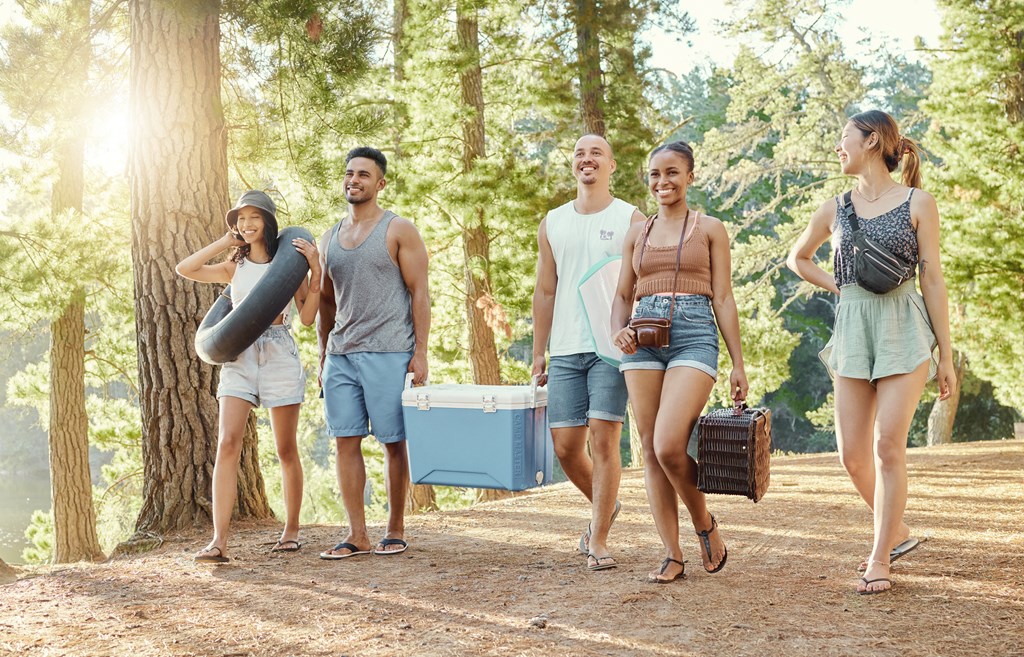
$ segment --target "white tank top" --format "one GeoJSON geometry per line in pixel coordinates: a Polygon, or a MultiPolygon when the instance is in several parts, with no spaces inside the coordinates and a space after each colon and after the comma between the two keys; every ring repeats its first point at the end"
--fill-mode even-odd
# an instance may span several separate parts
{"type": "Polygon", "coordinates": [[[579,214],[571,201],[549,212],[546,218],[546,235],[554,256],[558,281],[556,289],[553,319],[549,347],[550,355],[555,356],[594,352],[595,347],[578,291],[579,282],[587,271],[596,263],[609,256],[622,255],[624,237],[630,225],[635,206],[615,198],[606,209],[592,214],[579,214]]]}
{"type": "MultiPolygon", "coordinates": [[[[233,308],[237,308],[255,287],[258,282],[268,270],[270,263],[256,263],[244,258],[241,262],[237,263],[235,272],[231,281],[231,299],[233,308]]],[[[291,298],[280,314],[284,314],[284,324],[288,324],[290,319],[291,298]]]]}

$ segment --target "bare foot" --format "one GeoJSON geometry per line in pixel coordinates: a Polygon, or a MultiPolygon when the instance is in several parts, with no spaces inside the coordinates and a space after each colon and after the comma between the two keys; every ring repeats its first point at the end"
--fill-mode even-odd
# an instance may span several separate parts
{"type": "Polygon", "coordinates": [[[386,555],[395,554],[403,552],[408,548],[408,544],[403,538],[403,534],[399,532],[387,532],[385,536],[374,548],[374,553],[380,555],[386,555]]]}
{"type": "Polygon", "coordinates": [[[724,566],[727,556],[727,549],[713,514],[708,513],[710,519],[705,527],[699,529],[695,526],[704,569],[710,573],[717,572],[724,566]]]}
{"type": "Polygon", "coordinates": [[[670,556],[663,561],[659,569],[651,572],[648,576],[648,581],[654,583],[666,583],[674,581],[685,576],[685,562],[681,559],[676,559],[670,556]]]}
{"type": "MultiPolygon", "coordinates": [[[[906,522],[902,522],[900,530],[897,533],[895,541],[890,547],[890,552],[897,546],[910,538],[911,531],[906,522]]],[[[865,572],[868,567],[868,560],[864,560],[857,566],[857,572],[865,572]]]]}
{"type": "Polygon", "coordinates": [[[325,551],[320,554],[321,558],[330,559],[337,559],[344,558],[360,554],[365,554],[371,551],[370,540],[365,536],[359,539],[350,534],[333,547],[325,551]]]}
{"type": "Polygon", "coordinates": [[[891,590],[892,584],[890,577],[890,565],[876,560],[870,560],[868,564],[868,568],[858,582],[856,589],[857,593],[861,595],[867,595],[876,594],[891,590]]]}
{"type": "Polygon", "coordinates": [[[198,563],[227,563],[229,560],[226,555],[225,548],[211,543],[210,545],[195,554],[194,561],[198,563]]]}

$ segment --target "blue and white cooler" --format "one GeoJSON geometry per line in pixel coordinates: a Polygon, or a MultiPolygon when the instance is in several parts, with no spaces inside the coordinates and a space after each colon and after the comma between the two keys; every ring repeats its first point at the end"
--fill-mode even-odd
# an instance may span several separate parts
{"type": "Polygon", "coordinates": [[[547,388],[525,385],[498,385],[440,384],[405,388],[402,399],[412,479],[414,483],[518,491],[550,483],[552,475],[553,447],[546,422],[547,388]]]}

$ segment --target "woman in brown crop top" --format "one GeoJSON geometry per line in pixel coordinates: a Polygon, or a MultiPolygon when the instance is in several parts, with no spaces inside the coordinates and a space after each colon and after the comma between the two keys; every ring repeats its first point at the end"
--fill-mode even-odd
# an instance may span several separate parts
{"type": "Polygon", "coordinates": [[[710,395],[717,376],[718,330],[722,333],[733,364],[729,379],[732,398],[738,402],[746,398],[747,384],[742,355],[737,311],[732,292],[729,238],[721,221],[688,208],[685,194],[693,179],[694,160],[691,148],[683,142],[675,142],[654,150],[649,163],[649,189],[659,205],[658,213],[647,222],[634,224],[625,235],[624,253],[622,266],[611,316],[613,341],[625,353],[621,364],[643,446],[647,491],[652,513],[667,555],[648,580],[663,584],[682,577],[684,559],[680,545],[677,495],[683,500],[699,539],[698,544],[706,572],[719,572],[726,565],[727,551],[716,521],[707,508],[705,496],[697,488],[697,466],[686,450],[691,432],[710,395]],[[638,347],[635,332],[627,325],[635,300],[637,317],[671,317],[670,342],[668,347],[638,347]]]}

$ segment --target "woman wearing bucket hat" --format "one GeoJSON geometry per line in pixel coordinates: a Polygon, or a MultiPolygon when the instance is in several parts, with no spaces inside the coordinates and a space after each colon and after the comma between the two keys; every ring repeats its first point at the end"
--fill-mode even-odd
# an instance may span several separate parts
{"type": "MultiPolygon", "coordinates": [[[[286,516],[285,528],[272,552],[293,552],[299,550],[299,516],[303,485],[303,475],[296,444],[296,436],[300,405],[304,398],[305,374],[298,357],[296,343],[290,332],[291,298],[288,303],[261,336],[235,360],[222,366],[217,395],[220,405],[218,446],[213,477],[213,513],[214,535],[208,546],[195,555],[195,561],[201,563],[225,563],[229,524],[236,497],[237,473],[245,427],[250,410],[260,405],[270,408],[270,418],[282,471],[286,516]]],[[[225,216],[229,231],[224,236],[181,261],[175,269],[178,274],[191,280],[212,283],[230,283],[232,305],[237,308],[244,298],[259,284],[278,248],[276,206],[265,192],[248,190],[225,216]],[[230,258],[218,264],[205,264],[226,249],[234,249],[230,258]]],[[[304,278],[292,297],[303,325],[312,325],[318,308],[321,280],[320,259],[315,244],[300,238],[292,241],[292,246],[307,259],[311,274],[309,281],[304,278]]]]}
{"type": "Polygon", "coordinates": [[[902,136],[896,122],[885,112],[872,109],[850,117],[835,148],[843,174],[858,178],[854,189],[822,203],[789,254],[788,266],[803,279],[839,296],[833,335],[819,356],[834,380],[836,432],[841,461],[857,491],[873,513],[873,540],[870,555],[858,570],[864,571],[855,591],[863,596],[891,591],[891,563],[919,546],[904,518],[908,485],[906,454],[908,432],[926,382],[936,377],[941,400],[949,397],[957,382],[951,354],[947,292],[940,264],[939,213],[933,196],[920,189],[920,151],[912,139],[902,136]],[[834,273],[827,273],[813,261],[819,246],[832,237],[834,273]],[[898,275],[886,285],[863,274],[873,258],[898,275]],[[915,269],[920,273],[920,295],[915,284],[915,269]],[[891,177],[901,167],[901,185],[891,177]]]}

